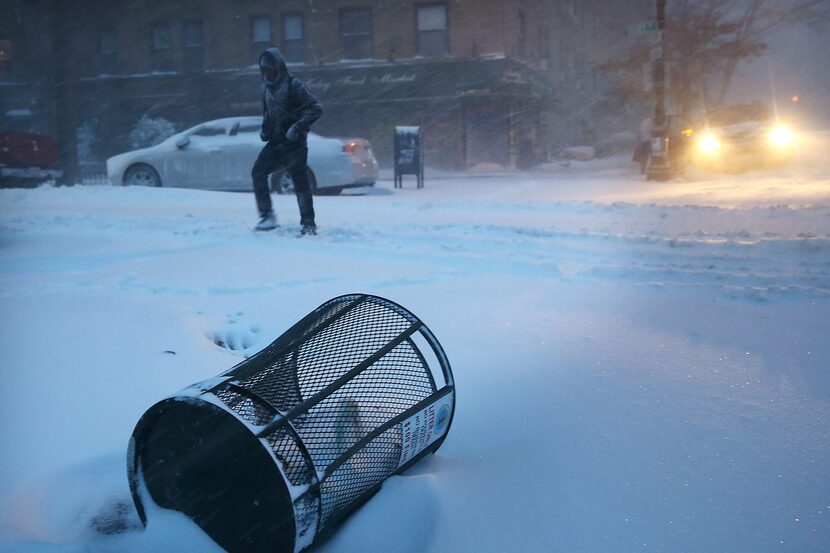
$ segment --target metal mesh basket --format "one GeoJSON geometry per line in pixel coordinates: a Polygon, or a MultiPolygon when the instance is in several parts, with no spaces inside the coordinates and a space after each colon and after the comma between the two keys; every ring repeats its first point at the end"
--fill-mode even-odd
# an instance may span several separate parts
{"type": "Polygon", "coordinates": [[[428,328],[409,311],[391,301],[375,296],[356,294],[334,298],[310,313],[265,349],[216,378],[192,386],[150,408],[140,420],[131,439],[129,457],[130,485],[138,511],[146,525],[145,501],[150,498],[160,507],[185,512],[220,545],[230,551],[297,552],[313,543],[377,491],[385,479],[404,470],[441,446],[453,417],[455,401],[452,371],[442,348],[428,328]]]}

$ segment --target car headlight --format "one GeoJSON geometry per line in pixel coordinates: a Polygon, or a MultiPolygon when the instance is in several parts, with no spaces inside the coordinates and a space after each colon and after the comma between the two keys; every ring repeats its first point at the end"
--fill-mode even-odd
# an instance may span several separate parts
{"type": "Polygon", "coordinates": [[[711,154],[717,151],[721,148],[721,143],[719,139],[715,136],[711,134],[705,134],[698,140],[698,149],[702,152],[706,154],[711,154]]]}
{"type": "Polygon", "coordinates": [[[786,146],[792,143],[794,139],[794,134],[790,129],[782,125],[780,125],[775,127],[770,131],[769,138],[770,143],[775,146],[780,147],[786,146]]]}

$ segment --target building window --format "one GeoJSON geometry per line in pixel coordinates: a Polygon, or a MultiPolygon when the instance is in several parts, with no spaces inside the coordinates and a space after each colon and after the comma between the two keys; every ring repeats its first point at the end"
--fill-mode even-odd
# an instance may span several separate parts
{"type": "Polygon", "coordinates": [[[107,74],[112,75],[118,73],[117,42],[115,30],[109,29],[101,29],[98,33],[98,64],[99,74],[107,74]]]}
{"type": "Polygon", "coordinates": [[[12,52],[12,42],[8,39],[0,39],[0,77],[7,77],[11,75],[12,52]]]}
{"type": "Polygon", "coordinates": [[[183,22],[183,67],[184,71],[200,71],[204,70],[204,53],[203,28],[201,20],[189,20],[183,22]]]}
{"type": "Polygon", "coordinates": [[[526,20],[524,12],[519,12],[518,17],[517,55],[521,59],[525,59],[527,56],[526,22],[526,20]]]}
{"type": "Polygon", "coordinates": [[[172,68],[169,25],[164,24],[154,25],[151,34],[151,59],[153,71],[170,71],[172,68]]]}
{"type": "Polygon", "coordinates": [[[304,62],[303,27],[303,19],[301,15],[285,15],[283,19],[282,52],[286,61],[292,63],[300,63],[304,62]]]}
{"type": "Polygon", "coordinates": [[[254,57],[256,60],[263,51],[272,46],[271,21],[269,17],[265,16],[255,16],[252,20],[252,48],[254,57]]]}
{"type": "Polygon", "coordinates": [[[449,55],[449,40],[447,10],[447,4],[436,4],[432,5],[417,6],[417,51],[419,56],[435,57],[449,55]]]}
{"type": "Polygon", "coordinates": [[[372,10],[368,8],[359,8],[357,9],[345,9],[340,11],[340,34],[342,58],[348,60],[373,59],[373,41],[372,10]]]}

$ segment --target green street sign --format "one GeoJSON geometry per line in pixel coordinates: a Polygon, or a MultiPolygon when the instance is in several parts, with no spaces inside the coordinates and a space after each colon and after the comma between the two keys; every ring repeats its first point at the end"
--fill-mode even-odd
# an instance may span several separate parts
{"type": "Polygon", "coordinates": [[[626,28],[625,33],[627,35],[633,35],[648,32],[654,32],[659,30],[658,25],[656,21],[652,21],[650,22],[643,22],[626,28]]]}

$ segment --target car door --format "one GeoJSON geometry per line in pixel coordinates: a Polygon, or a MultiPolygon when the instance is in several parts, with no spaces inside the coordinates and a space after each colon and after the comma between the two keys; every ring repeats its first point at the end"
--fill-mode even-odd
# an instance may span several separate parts
{"type": "Polygon", "coordinates": [[[181,186],[202,189],[222,189],[224,184],[224,174],[222,154],[227,141],[227,127],[225,123],[212,122],[201,125],[188,134],[189,143],[184,147],[180,149],[177,161],[180,168],[181,180],[181,186]]]}
{"type": "Polygon", "coordinates": [[[260,119],[243,118],[232,123],[226,147],[224,152],[227,188],[235,190],[252,190],[251,170],[258,155],[264,145],[259,136],[261,125],[260,119]]]}

